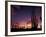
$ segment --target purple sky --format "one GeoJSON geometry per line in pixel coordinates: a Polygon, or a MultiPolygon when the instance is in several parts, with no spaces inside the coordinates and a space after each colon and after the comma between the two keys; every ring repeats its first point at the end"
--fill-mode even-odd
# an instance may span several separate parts
{"type": "Polygon", "coordinates": [[[13,25],[15,22],[24,22],[24,21],[31,21],[31,18],[33,14],[37,16],[41,16],[41,7],[40,6],[39,7],[38,6],[36,7],[36,6],[19,6],[19,5],[18,6],[17,5],[11,5],[11,20],[13,25]],[[36,11],[32,12],[33,11],[33,9],[36,11]],[[34,13],[32,14],[32,13],[34,13]],[[34,8],[35,8],[35,9],[34,8]]]}

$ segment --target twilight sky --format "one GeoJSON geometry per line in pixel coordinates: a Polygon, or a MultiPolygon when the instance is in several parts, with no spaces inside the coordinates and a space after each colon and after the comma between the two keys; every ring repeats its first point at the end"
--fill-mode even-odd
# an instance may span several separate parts
{"type": "Polygon", "coordinates": [[[31,17],[34,15],[35,16],[41,16],[41,7],[39,6],[23,6],[15,5],[11,5],[11,18],[12,24],[15,24],[16,22],[21,23],[26,23],[27,21],[31,21],[31,17]]]}

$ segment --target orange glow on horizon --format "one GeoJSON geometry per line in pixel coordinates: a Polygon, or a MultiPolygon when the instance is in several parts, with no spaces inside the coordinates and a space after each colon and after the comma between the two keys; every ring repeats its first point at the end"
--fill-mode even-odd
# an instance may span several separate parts
{"type": "Polygon", "coordinates": [[[14,27],[18,29],[22,28],[25,29],[29,28],[30,30],[32,28],[32,24],[31,21],[25,22],[24,21],[19,24],[18,23],[14,24],[14,27]]]}

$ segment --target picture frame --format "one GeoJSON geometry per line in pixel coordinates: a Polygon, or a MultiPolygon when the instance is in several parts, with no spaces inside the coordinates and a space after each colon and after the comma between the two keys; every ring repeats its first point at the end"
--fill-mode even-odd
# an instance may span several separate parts
{"type": "MultiPolygon", "coordinates": [[[[35,2],[30,2],[18,1],[5,1],[5,35],[8,36],[14,36],[27,35],[34,35],[41,34],[45,34],[45,3],[35,2]],[[12,8],[11,5],[15,6],[13,5],[17,6],[15,5],[23,6],[37,6],[35,8],[38,6],[42,7],[41,8],[41,12],[43,12],[39,14],[42,14],[42,30],[40,31],[23,31],[13,32],[9,31],[11,30],[11,25],[10,27],[11,23],[11,14],[12,16],[11,11],[12,13],[11,8],[12,8]]],[[[32,7],[32,8],[33,8],[34,7],[32,7]]],[[[37,12],[37,11],[36,10],[36,12],[37,12]]]]}

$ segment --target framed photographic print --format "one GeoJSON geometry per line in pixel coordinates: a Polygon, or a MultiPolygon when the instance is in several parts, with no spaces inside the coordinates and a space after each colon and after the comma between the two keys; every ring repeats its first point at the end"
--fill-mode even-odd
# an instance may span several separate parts
{"type": "Polygon", "coordinates": [[[44,23],[45,19],[45,15],[44,17],[45,13],[45,4],[44,3],[36,2],[24,2],[20,1],[22,2],[18,1],[13,1],[9,2],[11,1],[6,1],[5,6],[6,10],[5,8],[5,19],[6,17],[5,24],[5,28],[6,32],[5,30],[5,35],[29,35],[40,34],[44,34],[45,32],[45,27],[44,29],[45,25],[45,21],[44,23]]]}

